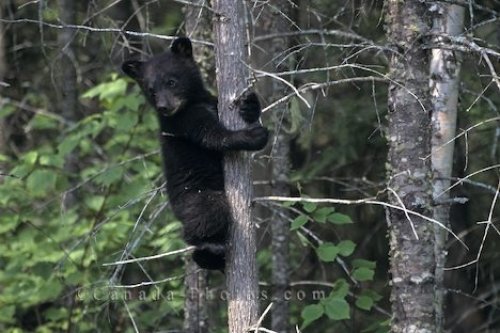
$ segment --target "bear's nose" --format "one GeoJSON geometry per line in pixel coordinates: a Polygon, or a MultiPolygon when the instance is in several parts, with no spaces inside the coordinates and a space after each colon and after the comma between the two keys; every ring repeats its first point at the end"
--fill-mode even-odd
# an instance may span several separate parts
{"type": "Polygon", "coordinates": [[[161,106],[157,106],[157,108],[158,112],[159,112],[163,115],[168,116],[169,114],[169,109],[167,107],[161,106]]]}

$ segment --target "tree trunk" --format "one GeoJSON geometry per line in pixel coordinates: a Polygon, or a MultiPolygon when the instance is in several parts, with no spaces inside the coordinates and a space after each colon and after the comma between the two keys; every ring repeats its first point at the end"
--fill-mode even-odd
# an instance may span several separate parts
{"type": "MultiPolygon", "coordinates": [[[[59,92],[58,105],[59,112],[66,120],[75,121],[78,119],[78,97],[76,64],[75,53],[73,47],[75,35],[75,30],[69,29],[60,29],[58,33],[59,59],[54,70],[59,92]]],[[[65,24],[74,24],[76,21],[76,2],[71,0],[58,0],[59,13],[61,22],[65,24]]],[[[74,174],[78,173],[79,167],[79,161],[78,157],[75,153],[71,153],[66,156],[65,163],[65,168],[69,174],[74,174]]],[[[77,200],[75,195],[76,191],[72,191],[66,194],[63,203],[64,207],[71,207],[77,200]]]]}
{"type": "MultiPolygon", "coordinates": [[[[185,263],[186,276],[184,282],[185,291],[184,314],[184,333],[209,333],[209,328],[208,313],[207,309],[208,303],[205,293],[207,286],[207,271],[199,268],[193,260],[191,256],[186,256],[185,263]]],[[[212,33],[210,16],[208,12],[201,7],[194,5],[203,3],[205,0],[191,0],[192,5],[186,5],[184,9],[185,19],[186,35],[195,39],[212,40],[212,33]]],[[[202,73],[206,81],[207,77],[207,68],[210,68],[208,64],[210,60],[207,55],[213,52],[206,47],[196,46],[193,51],[195,59],[202,69],[202,73]]]]}
{"type": "MultiPolygon", "coordinates": [[[[272,299],[274,303],[272,314],[271,330],[280,333],[284,333],[288,332],[289,326],[289,301],[284,297],[286,292],[289,287],[289,260],[290,224],[288,219],[289,211],[283,208],[276,208],[271,219],[272,247],[272,299]]],[[[290,173],[290,136],[282,129],[278,130],[272,153],[273,160],[272,165],[273,195],[280,196],[290,196],[290,190],[288,181],[288,177],[290,173]]],[[[282,112],[288,112],[285,110],[278,110],[279,114],[282,112]]],[[[277,93],[279,91],[274,89],[273,93],[277,93]]]]}
{"type": "MultiPolygon", "coordinates": [[[[433,213],[433,218],[450,227],[449,214],[449,191],[444,192],[450,185],[450,179],[452,175],[454,144],[453,138],[456,134],[456,126],[459,82],[459,76],[461,64],[460,55],[453,51],[435,47],[432,51],[430,66],[430,90],[433,108],[432,121],[432,169],[434,178],[433,185],[433,196],[434,200],[433,213]]],[[[442,332],[444,321],[444,267],[446,260],[446,249],[447,231],[435,225],[436,284],[436,332],[442,332]]],[[[434,17],[433,24],[433,31],[437,34],[459,35],[463,31],[464,19],[464,7],[437,2],[430,6],[434,17]]],[[[438,42],[444,37],[436,36],[434,41],[438,42]]]]}
{"type": "MultiPolygon", "coordinates": [[[[289,285],[289,242],[290,234],[289,209],[275,207],[270,222],[271,236],[272,270],[272,301],[274,302],[271,314],[271,330],[280,333],[285,333],[289,331],[289,301],[284,297],[289,285]]],[[[254,26],[259,35],[276,35],[277,37],[259,43],[252,55],[252,60],[258,62],[258,67],[270,72],[288,71],[287,61],[281,61],[289,48],[289,39],[283,35],[289,31],[289,18],[292,11],[289,0],[273,0],[263,4],[263,10],[259,5],[255,9],[256,15],[259,19],[254,26]]],[[[290,189],[288,179],[290,172],[290,135],[285,129],[288,125],[289,111],[285,103],[272,110],[273,122],[276,126],[276,137],[273,141],[272,149],[270,154],[272,163],[271,168],[272,194],[278,196],[290,196],[290,189]]],[[[262,95],[267,101],[274,101],[286,95],[287,87],[284,83],[274,78],[268,78],[260,84],[262,95]]]]}
{"type": "MultiPolygon", "coordinates": [[[[389,144],[388,167],[388,183],[390,203],[427,216],[431,215],[432,192],[430,162],[422,159],[430,154],[430,118],[431,106],[429,98],[428,53],[424,50],[422,37],[429,33],[430,29],[429,13],[425,3],[417,0],[406,1],[388,0],[387,26],[389,40],[393,50],[390,62],[390,81],[388,99],[388,140],[389,144]]],[[[432,224],[420,218],[411,216],[411,220],[402,210],[388,209],[386,215],[389,226],[392,285],[391,297],[393,316],[391,327],[392,332],[435,333],[434,288],[435,259],[434,252],[434,229],[432,224]]]]}
{"type": "MultiPolygon", "coordinates": [[[[6,73],[7,65],[5,54],[5,33],[4,29],[3,22],[0,21],[0,93],[4,88],[3,83],[6,73]]],[[[6,130],[7,128],[5,120],[6,119],[0,118],[0,153],[5,153],[7,149],[6,145],[7,143],[7,139],[6,130]]],[[[0,4],[0,19],[4,19],[4,11],[3,4],[0,4]]]]}
{"type": "Polygon", "coordinates": [[[209,332],[209,327],[207,311],[207,298],[205,293],[207,286],[207,274],[206,270],[201,270],[192,259],[191,256],[186,256],[185,261],[186,265],[185,270],[186,276],[184,282],[185,290],[184,313],[184,333],[205,333],[209,332]]]}
{"type": "MultiPolygon", "coordinates": [[[[250,174],[251,171],[249,153],[239,153],[226,154],[224,167],[226,192],[232,208],[233,222],[230,233],[226,269],[226,281],[228,296],[228,324],[230,333],[245,333],[257,319],[258,313],[258,282],[255,253],[256,251],[255,232],[251,219],[251,209],[252,186],[250,174]]],[[[234,102],[244,91],[247,85],[246,79],[248,75],[245,64],[247,60],[245,25],[245,9],[242,0],[214,0],[213,4],[216,15],[214,26],[215,33],[217,81],[219,96],[219,114],[222,121],[228,128],[233,129],[241,128],[245,126],[239,116],[234,102]]]]}
{"type": "MultiPolygon", "coordinates": [[[[185,27],[186,35],[194,40],[213,41],[212,14],[208,9],[201,6],[203,4],[207,4],[207,0],[189,0],[194,5],[186,5],[184,9],[185,17],[185,27]]],[[[206,45],[198,44],[194,49],[196,61],[200,68],[204,80],[209,86],[213,87],[216,85],[215,70],[214,52],[213,48],[206,45]]]]}
{"type": "MultiPolygon", "coordinates": [[[[76,115],[78,102],[77,79],[75,64],[75,54],[73,48],[73,40],[75,37],[75,30],[67,28],[69,29],[60,29],[58,33],[58,41],[60,62],[55,70],[58,74],[58,80],[61,97],[60,96],[59,107],[61,114],[65,119],[73,120],[77,119],[76,115]]],[[[75,2],[70,0],[58,0],[58,4],[60,16],[60,20],[65,24],[74,24],[76,21],[76,15],[75,2]]]]}

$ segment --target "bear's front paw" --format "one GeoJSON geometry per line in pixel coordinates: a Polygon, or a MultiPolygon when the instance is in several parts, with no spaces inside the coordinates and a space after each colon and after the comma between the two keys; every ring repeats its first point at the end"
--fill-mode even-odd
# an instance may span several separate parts
{"type": "Polygon", "coordinates": [[[269,135],[269,131],[265,128],[261,126],[257,126],[255,127],[249,128],[247,131],[248,138],[251,145],[252,150],[259,150],[265,147],[267,143],[269,135]]]}
{"type": "Polygon", "coordinates": [[[261,108],[260,103],[257,96],[254,92],[249,92],[241,97],[239,104],[239,113],[242,118],[245,122],[250,124],[255,122],[259,119],[261,112],[261,108]]]}

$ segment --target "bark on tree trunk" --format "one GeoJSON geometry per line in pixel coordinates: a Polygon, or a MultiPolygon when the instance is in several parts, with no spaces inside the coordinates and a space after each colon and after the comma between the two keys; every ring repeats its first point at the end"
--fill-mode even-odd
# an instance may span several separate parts
{"type": "MultiPolygon", "coordinates": [[[[254,225],[252,224],[250,207],[252,194],[251,171],[248,153],[232,153],[225,156],[225,182],[226,192],[232,208],[233,222],[230,233],[226,269],[226,281],[228,296],[228,324],[230,333],[245,333],[257,319],[258,313],[258,282],[255,255],[256,250],[254,225]]],[[[219,114],[222,121],[228,128],[233,129],[241,128],[245,126],[235,107],[234,102],[245,89],[247,85],[247,72],[245,64],[247,60],[245,25],[245,9],[242,0],[214,0],[213,4],[216,16],[214,24],[215,38],[217,81],[219,97],[219,114]]]]}
{"type": "MultiPolygon", "coordinates": [[[[66,119],[75,120],[78,105],[77,78],[75,66],[75,56],[73,48],[73,40],[75,35],[74,29],[60,29],[58,35],[58,41],[60,62],[58,68],[54,70],[60,73],[58,79],[61,97],[59,107],[62,116],[66,119]]],[[[76,17],[75,2],[70,0],[58,0],[58,4],[60,16],[60,20],[65,24],[72,24],[76,22],[76,17]]]]}
{"type": "Polygon", "coordinates": [[[185,290],[184,313],[184,333],[205,333],[209,332],[209,327],[207,311],[207,298],[205,293],[207,286],[207,274],[206,270],[201,270],[192,259],[191,256],[186,256],[185,261],[186,265],[185,269],[186,275],[184,282],[185,290]]]}
{"type": "MultiPolygon", "coordinates": [[[[184,333],[209,333],[208,308],[208,303],[205,293],[207,286],[207,271],[198,268],[191,256],[186,256],[185,263],[186,276],[184,281],[185,291],[184,314],[184,333]]],[[[191,0],[192,5],[186,5],[184,9],[185,15],[185,19],[186,35],[191,38],[205,40],[212,40],[212,35],[211,20],[208,12],[203,8],[194,4],[202,4],[205,0],[191,0]]],[[[214,52],[205,47],[198,46],[194,48],[194,56],[201,68],[204,79],[207,79],[207,68],[210,68],[209,61],[207,55],[214,52]]]]}
{"type": "MultiPolygon", "coordinates": [[[[401,206],[427,216],[431,215],[432,192],[430,162],[422,159],[430,154],[430,118],[431,106],[429,98],[428,53],[424,50],[422,37],[429,33],[430,29],[429,13],[425,4],[417,0],[388,0],[387,26],[389,40],[394,51],[391,55],[390,68],[391,83],[389,87],[388,106],[388,140],[389,144],[388,173],[389,200],[392,205],[401,206]]],[[[393,315],[391,329],[393,333],[428,333],[435,332],[434,289],[435,258],[434,253],[434,229],[432,224],[420,218],[408,216],[402,211],[391,209],[386,211],[389,226],[392,285],[391,299],[393,315]]]]}
{"type": "MultiPolygon", "coordinates": [[[[5,77],[6,71],[7,65],[6,67],[5,48],[5,33],[4,29],[3,22],[0,21],[0,92],[5,88],[2,84],[5,77]]],[[[6,130],[6,123],[4,119],[0,119],[0,153],[6,152],[6,145],[7,141],[6,130]]],[[[3,4],[0,4],[0,18],[3,19],[4,17],[3,4]]]]}
{"type": "MultiPolygon", "coordinates": [[[[285,294],[289,286],[289,250],[290,226],[287,209],[277,208],[271,219],[272,247],[272,299],[274,303],[272,314],[271,329],[276,332],[280,333],[284,333],[288,332],[289,326],[289,301],[285,298],[285,294]]],[[[290,158],[290,139],[289,135],[280,130],[277,135],[276,142],[273,148],[273,164],[272,168],[273,190],[273,195],[280,196],[290,196],[290,191],[288,181],[288,177],[290,173],[289,156],[290,158]]]]}
{"type": "MultiPolygon", "coordinates": [[[[433,108],[432,121],[432,169],[434,178],[433,185],[433,195],[434,201],[433,218],[450,228],[449,213],[449,191],[444,192],[450,185],[450,179],[452,175],[454,144],[453,138],[456,134],[456,127],[459,79],[461,63],[460,55],[453,51],[435,47],[432,51],[430,66],[430,90],[433,108]]],[[[447,231],[435,225],[436,285],[436,332],[442,332],[444,323],[444,298],[445,294],[444,283],[444,267],[446,260],[446,249],[447,231]]],[[[437,34],[459,35],[463,31],[465,7],[436,2],[430,6],[433,17],[433,31],[437,34]]],[[[444,37],[436,36],[434,42],[438,42],[444,37]]]]}
{"type": "MultiPolygon", "coordinates": [[[[75,66],[75,53],[73,49],[73,40],[76,32],[72,29],[62,29],[58,31],[59,60],[55,68],[53,68],[58,85],[59,94],[58,103],[59,112],[66,120],[73,121],[77,121],[78,103],[77,74],[75,66]]],[[[61,22],[65,24],[74,24],[76,21],[76,3],[71,0],[58,0],[59,13],[61,22]]],[[[79,168],[79,161],[77,155],[73,153],[66,156],[65,162],[65,168],[69,174],[77,173],[79,168]]],[[[74,191],[66,194],[63,203],[64,207],[71,207],[77,200],[74,191]]]]}

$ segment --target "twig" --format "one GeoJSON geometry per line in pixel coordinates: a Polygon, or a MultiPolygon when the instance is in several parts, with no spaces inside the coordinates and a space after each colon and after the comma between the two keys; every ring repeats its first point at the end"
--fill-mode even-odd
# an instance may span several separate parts
{"type": "MultiPolygon", "coordinates": [[[[379,77],[370,76],[366,77],[361,77],[342,79],[334,81],[330,81],[322,83],[310,83],[305,85],[300,88],[297,88],[298,92],[303,93],[312,90],[316,90],[340,84],[358,82],[372,81],[387,82],[389,79],[379,77]]],[[[265,112],[283,103],[284,103],[290,99],[295,96],[295,93],[291,93],[274,102],[262,109],[262,112],[265,112]]]]}
{"type": "Polygon", "coordinates": [[[196,246],[188,246],[186,248],[169,252],[159,254],[145,257],[141,257],[137,258],[118,261],[110,263],[105,263],[101,265],[103,266],[112,266],[125,264],[144,261],[152,260],[162,258],[168,256],[186,253],[194,250],[196,246]]]}
{"type": "MultiPolygon", "coordinates": [[[[0,22],[7,23],[16,24],[27,23],[38,24],[38,25],[56,29],[69,29],[82,30],[92,32],[103,32],[124,34],[126,35],[138,37],[149,37],[161,39],[166,40],[174,40],[177,36],[171,36],[151,33],[145,32],[140,32],[115,28],[98,28],[84,25],[62,24],[56,24],[43,21],[36,20],[23,18],[24,19],[1,19],[0,17],[0,22]]],[[[213,47],[214,45],[213,43],[202,40],[190,40],[194,43],[201,44],[206,46],[213,47]]]]}
{"type": "Polygon", "coordinates": [[[159,284],[172,281],[181,279],[186,275],[184,274],[176,276],[172,277],[171,277],[156,281],[141,282],[141,283],[129,285],[113,285],[110,287],[115,288],[130,289],[147,286],[159,284]]]}
{"type": "MultiPolygon", "coordinates": [[[[267,307],[257,322],[255,326],[250,328],[249,331],[253,331],[257,332],[262,330],[261,325],[264,319],[267,314],[271,309],[274,303],[272,301],[267,307]]],[[[272,332],[271,330],[270,332],[272,332]]]]}

